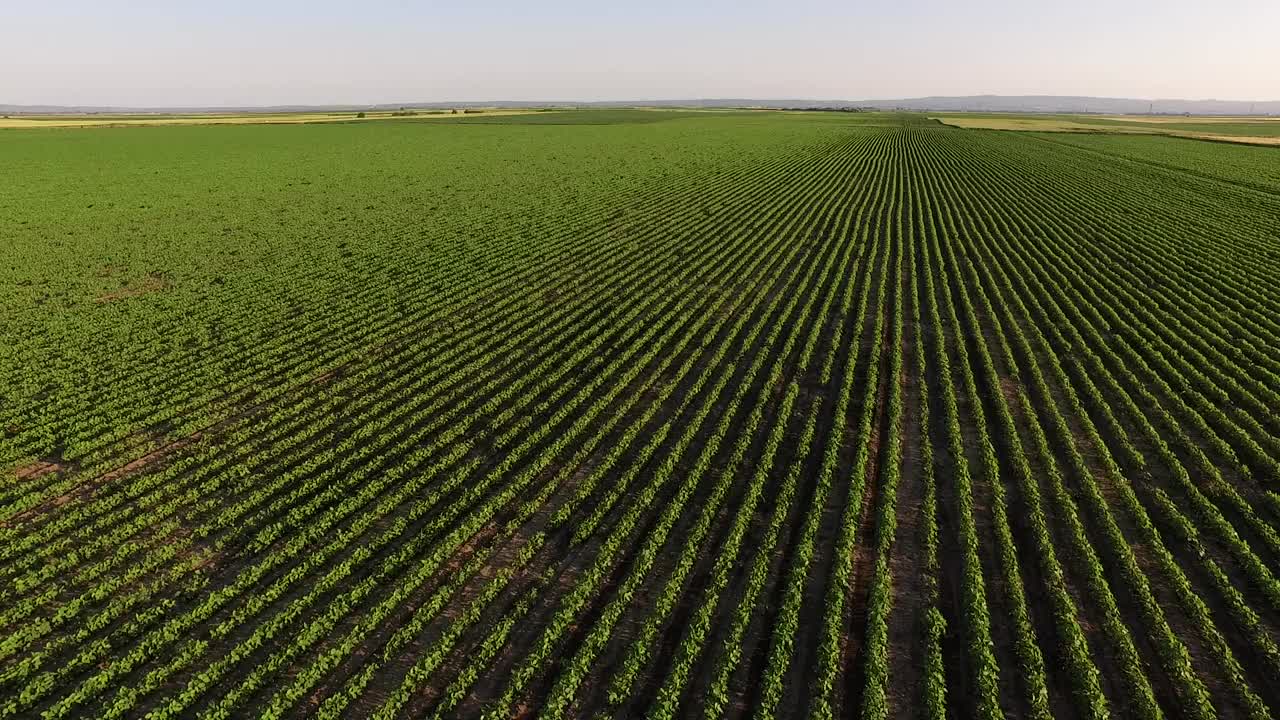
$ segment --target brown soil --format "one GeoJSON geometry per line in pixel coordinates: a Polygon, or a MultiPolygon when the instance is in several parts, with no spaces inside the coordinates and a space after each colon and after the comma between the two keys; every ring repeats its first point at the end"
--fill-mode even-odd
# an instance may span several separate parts
{"type": "Polygon", "coordinates": [[[65,464],[54,460],[40,460],[17,468],[15,472],[17,480],[22,481],[35,479],[48,474],[62,471],[69,467],[65,464]]]}
{"type": "Polygon", "coordinates": [[[107,303],[145,295],[161,291],[172,285],[168,280],[153,274],[148,274],[139,280],[131,283],[127,283],[119,289],[99,295],[94,301],[100,303],[107,303]]]}
{"type": "MultiPolygon", "coordinates": [[[[888,383],[882,371],[875,401],[876,405],[872,431],[868,439],[869,456],[851,576],[848,601],[850,609],[842,645],[842,664],[838,684],[845,688],[843,695],[836,693],[834,706],[850,715],[860,709],[864,675],[867,605],[875,564],[874,542],[878,508],[881,501],[882,434],[886,418],[888,383]]],[[[876,362],[887,361],[887,356],[876,362]]]]}
{"type": "Polygon", "coordinates": [[[1017,379],[1006,375],[1000,378],[1000,387],[1006,403],[1012,409],[1017,407],[1020,401],[1019,399],[1021,388],[1017,379]]]}
{"type": "Polygon", "coordinates": [[[922,620],[928,606],[928,594],[924,579],[925,548],[921,529],[925,512],[920,447],[920,393],[928,391],[922,378],[912,376],[917,330],[909,322],[904,324],[902,344],[903,366],[900,379],[903,401],[903,420],[901,428],[903,443],[897,505],[897,526],[889,560],[891,579],[891,610],[888,618],[889,672],[887,694],[890,716],[912,718],[920,716],[919,701],[923,687],[924,645],[920,640],[923,629],[922,620]]]}
{"type": "Polygon", "coordinates": [[[202,438],[202,433],[197,432],[189,436],[171,442],[141,457],[118,468],[101,475],[96,479],[96,483],[103,483],[110,482],[134,473],[160,461],[202,438]]]}
{"type": "MultiPolygon", "coordinates": [[[[44,500],[35,506],[7,518],[1,524],[6,526],[27,521],[79,498],[88,496],[103,486],[160,462],[169,456],[201,438],[201,433],[198,432],[190,436],[169,443],[115,469],[78,483],[66,492],[44,500]]],[[[45,474],[67,469],[69,465],[51,460],[37,463],[36,474],[45,474]]],[[[19,479],[23,479],[22,469],[19,469],[19,479]]]]}

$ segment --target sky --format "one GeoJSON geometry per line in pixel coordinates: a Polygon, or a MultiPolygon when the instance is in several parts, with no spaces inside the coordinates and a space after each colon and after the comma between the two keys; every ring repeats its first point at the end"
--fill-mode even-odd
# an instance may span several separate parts
{"type": "Polygon", "coordinates": [[[117,3],[94,0],[6,1],[0,26],[0,104],[155,106],[219,106],[509,100],[607,100],[737,98],[885,99],[934,95],[1035,94],[1198,99],[1280,100],[1280,0],[880,0],[647,0],[623,4],[606,0],[199,0],[133,0],[117,3]]]}

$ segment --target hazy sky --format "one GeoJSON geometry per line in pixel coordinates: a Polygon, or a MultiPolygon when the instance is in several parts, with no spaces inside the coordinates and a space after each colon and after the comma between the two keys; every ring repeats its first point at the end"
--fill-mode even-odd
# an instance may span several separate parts
{"type": "Polygon", "coordinates": [[[12,2],[0,14],[0,104],[227,105],[513,99],[655,99],[723,97],[853,99],[991,93],[1280,100],[1280,0],[881,0],[648,0],[626,3],[603,0],[202,0],[48,0],[12,2]]]}

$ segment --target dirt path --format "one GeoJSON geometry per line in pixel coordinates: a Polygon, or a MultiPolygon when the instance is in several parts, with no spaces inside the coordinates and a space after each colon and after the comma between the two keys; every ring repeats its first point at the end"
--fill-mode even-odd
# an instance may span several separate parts
{"type": "MultiPolygon", "coordinates": [[[[914,323],[904,322],[902,346],[903,366],[897,381],[902,387],[903,413],[901,429],[903,445],[897,504],[897,525],[888,567],[892,577],[892,607],[888,620],[889,669],[888,690],[889,713],[891,717],[914,718],[920,715],[919,703],[922,693],[926,644],[920,641],[923,636],[923,619],[929,605],[925,578],[925,545],[923,534],[925,493],[920,445],[920,415],[921,393],[927,392],[926,379],[912,376],[916,344],[920,342],[919,329],[914,323]]],[[[903,312],[908,319],[911,315],[908,303],[903,312]]]]}

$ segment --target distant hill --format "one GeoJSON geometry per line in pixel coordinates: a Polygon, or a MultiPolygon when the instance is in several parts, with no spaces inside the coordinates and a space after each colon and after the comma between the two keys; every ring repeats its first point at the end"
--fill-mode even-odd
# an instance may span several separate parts
{"type": "Polygon", "coordinates": [[[1083,96],[1015,96],[980,95],[976,96],[941,96],[909,99],[861,101],[855,104],[876,108],[945,111],[1079,113],[1130,114],[1172,114],[1215,115],[1280,114],[1280,101],[1256,101],[1107,98],[1083,96]]]}
{"type": "Polygon", "coordinates": [[[1078,96],[1029,95],[1025,96],[977,95],[973,96],[940,96],[916,98],[848,100],[782,99],[753,99],[747,98],[713,99],[626,100],[593,102],[567,101],[404,102],[365,105],[353,104],[313,106],[291,105],[253,107],[146,107],[26,105],[0,104],[0,114],[216,113],[337,111],[492,107],[690,107],[713,108],[845,108],[849,107],[929,111],[1135,114],[1254,115],[1280,115],[1280,101],[1251,101],[1113,98],[1078,96]]]}

